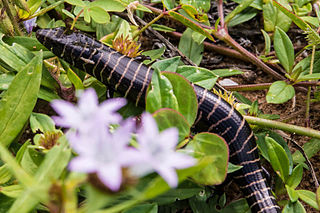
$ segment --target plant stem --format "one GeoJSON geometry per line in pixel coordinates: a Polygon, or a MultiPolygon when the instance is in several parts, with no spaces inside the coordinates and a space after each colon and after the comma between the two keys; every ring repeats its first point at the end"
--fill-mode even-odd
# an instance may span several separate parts
{"type": "Polygon", "coordinates": [[[283,123],[278,121],[271,120],[259,118],[251,116],[244,116],[244,117],[249,124],[257,125],[263,127],[271,128],[274,129],[278,129],[292,133],[302,135],[316,138],[320,139],[320,131],[319,131],[309,128],[302,127],[290,124],[283,123]]]}
{"type": "Polygon", "coordinates": [[[72,30],[74,27],[77,20],[80,16],[84,10],[83,8],[78,14],[73,21],[70,29],[72,30]]]}
{"type": "Polygon", "coordinates": [[[12,13],[8,0],[2,0],[4,7],[6,10],[7,14],[10,19],[15,31],[18,34],[16,35],[22,36],[23,34],[19,27],[19,25],[16,19],[12,13]]]}
{"type": "MultiPolygon", "coordinates": [[[[306,111],[305,115],[306,119],[306,127],[310,127],[310,118],[309,120],[310,112],[310,100],[311,90],[311,86],[308,87],[308,88],[306,104],[306,111]]],[[[309,74],[312,74],[313,70],[314,61],[315,53],[315,45],[313,45],[312,48],[312,52],[310,64],[310,69],[309,74]]]]}
{"type": "Polygon", "coordinates": [[[39,16],[44,14],[58,6],[63,3],[64,3],[64,0],[62,0],[57,2],[56,2],[47,7],[42,9],[36,13],[34,13],[34,14],[30,16],[26,19],[24,20],[28,20],[39,16]]]}
{"type": "Polygon", "coordinates": [[[165,15],[164,14],[163,12],[161,13],[159,14],[161,15],[159,15],[150,22],[148,23],[135,34],[132,39],[133,40],[139,36],[141,34],[149,27],[165,15]]]}

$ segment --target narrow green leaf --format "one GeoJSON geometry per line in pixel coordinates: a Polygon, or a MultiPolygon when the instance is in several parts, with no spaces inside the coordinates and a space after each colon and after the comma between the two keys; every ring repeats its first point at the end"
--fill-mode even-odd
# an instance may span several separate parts
{"type": "Polygon", "coordinates": [[[202,53],[204,49],[204,45],[202,44],[200,44],[200,45],[193,40],[192,35],[193,31],[189,28],[187,28],[180,39],[179,46],[179,50],[187,57],[192,61],[198,66],[200,63],[202,59],[202,53]]]}
{"type": "Polygon", "coordinates": [[[174,8],[175,6],[175,0],[161,0],[164,7],[168,10],[170,10],[174,8]]]}
{"type": "MultiPolygon", "coordinates": [[[[315,138],[310,139],[308,142],[303,145],[303,149],[308,158],[309,159],[320,151],[320,140],[315,138]]],[[[298,164],[299,163],[304,163],[305,161],[305,160],[302,154],[297,150],[293,155],[293,159],[294,163],[298,164]]]]}
{"type": "Polygon", "coordinates": [[[250,8],[247,8],[230,20],[228,24],[228,27],[232,27],[240,24],[250,20],[255,17],[258,13],[259,11],[257,9],[249,7],[250,8]]]}
{"type": "Polygon", "coordinates": [[[156,24],[152,24],[151,27],[155,30],[165,32],[172,32],[176,31],[176,29],[163,25],[156,24]]]}
{"type": "Polygon", "coordinates": [[[294,63],[294,50],[293,45],[290,39],[287,35],[282,29],[278,28],[277,27],[275,32],[274,39],[274,48],[277,56],[280,61],[281,64],[289,74],[291,73],[294,63]]]}
{"type": "Polygon", "coordinates": [[[7,196],[9,197],[16,198],[20,195],[23,190],[23,187],[20,185],[17,184],[13,185],[1,187],[0,193],[2,193],[7,196]]]}
{"type": "Polygon", "coordinates": [[[136,206],[134,206],[134,207],[124,211],[123,213],[158,213],[158,206],[155,202],[154,204],[140,204],[136,206]]]}
{"type": "Polygon", "coordinates": [[[65,0],[66,2],[72,5],[83,7],[87,6],[86,5],[82,0],[65,0]]]}
{"type": "Polygon", "coordinates": [[[115,0],[98,0],[90,2],[90,6],[95,6],[100,7],[107,11],[119,12],[123,12],[125,10],[125,6],[121,1],[115,0]]]}
{"type": "Polygon", "coordinates": [[[230,21],[237,15],[249,6],[254,0],[243,0],[239,5],[228,14],[225,18],[225,21],[226,25],[230,21]]]}
{"type": "Polygon", "coordinates": [[[262,29],[261,30],[261,31],[264,37],[265,43],[265,47],[264,54],[266,54],[266,55],[270,52],[271,44],[271,40],[269,35],[262,29]]]}
{"type": "Polygon", "coordinates": [[[289,161],[285,151],[278,143],[271,138],[270,137],[266,137],[265,139],[267,143],[268,151],[268,153],[272,167],[274,170],[280,177],[284,183],[286,183],[288,179],[289,173],[289,161]]]}
{"type": "Polygon", "coordinates": [[[319,210],[319,209],[316,198],[316,194],[314,192],[306,190],[296,190],[296,191],[298,194],[299,198],[312,207],[318,210],[319,210]]]}
{"type": "Polygon", "coordinates": [[[320,78],[320,73],[312,73],[314,74],[309,74],[301,76],[298,77],[298,81],[302,81],[315,80],[319,80],[320,78]]]}
{"type": "Polygon", "coordinates": [[[41,81],[42,61],[42,54],[34,57],[30,62],[23,70],[18,73],[10,85],[9,89],[2,98],[0,103],[0,121],[1,119],[0,128],[0,143],[4,145],[9,145],[22,129],[31,113],[36,103],[41,81]]]}
{"type": "Polygon", "coordinates": [[[169,15],[191,29],[202,34],[208,38],[213,41],[215,41],[213,37],[212,37],[210,33],[201,27],[196,23],[185,17],[178,13],[173,11],[169,11],[169,15]]]}
{"type": "Polygon", "coordinates": [[[200,133],[195,135],[192,141],[191,140],[187,146],[187,150],[189,148],[194,151],[194,157],[199,159],[206,158],[210,158],[214,161],[198,173],[191,177],[198,183],[206,185],[214,185],[219,184],[223,182],[226,176],[228,168],[228,154],[229,152],[228,147],[224,139],[217,135],[212,133],[200,133]]]}
{"type": "Polygon", "coordinates": [[[291,202],[295,202],[297,201],[299,197],[297,191],[296,193],[295,189],[290,187],[291,186],[285,185],[287,192],[289,196],[291,202]]]}
{"type": "Polygon", "coordinates": [[[303,166],[300,164],[298,164],[293,170],[293,171],[289,178],[287,182],[287,185],[294,189],[299,185],[302,179],[303,173],[303,166]]]}
{"type": "Polygon", "coordinates": [[[179,132],[179,141],[181,141],[190,135],[190,126],[184,116],[182,115],[178,112],[172,109],[161,109],[157,111],[153,114],[153,115],[158,125],[160,131],[164,130],[168,128],[174,127],[178,128],[179,132]]]}
{"type": "Polygon", "coordinates": [[[282,81],[275,81],[270,87],[266,97],[267,102],[270,103],[278,104],[283,103],[289,100],[295,95],[295,91],[292,85],[288,85],[286,82],[282,81]]]}

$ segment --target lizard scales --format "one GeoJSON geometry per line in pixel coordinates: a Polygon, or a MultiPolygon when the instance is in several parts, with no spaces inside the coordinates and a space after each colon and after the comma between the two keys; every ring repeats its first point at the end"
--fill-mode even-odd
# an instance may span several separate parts
{"type": "MultiPolygon", "coordinates": [[[[235,172],[233,178],[239,186],[247,200],[252,212],[263,213],[276,213],[281,211],[275,200],[268,185],[263,173],[253,132],[241,114],[219,96],[197,85],[193,85],[198,99],[198,112],[197,123],[194,127],[199,131],[208,131],[216,133],[223,137],[228,144],[230,152],[230,162],[243,166],[241,169],[235,172]]],[[[112,87],[119,93],[128,99],[135,102],[138,106],[144,106],[146,93],[149,82],[150,83],[153,70],[149,67],[124,55],[81,33],[76,33],[66,34],[64,28],[56,28],[54,29],[41,29],[37,31],[36,36],[39,41],[56,55],[62,58],[76,67],[83,70],[96,78],[103,83],[112,87]]]]}

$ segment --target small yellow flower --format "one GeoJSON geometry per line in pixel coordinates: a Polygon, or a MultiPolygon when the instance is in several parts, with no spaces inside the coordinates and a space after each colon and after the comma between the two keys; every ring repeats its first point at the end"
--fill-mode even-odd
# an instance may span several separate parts
{"type": "Polygon", "coordinates": [[[136,57],[140,55],[142,51],[139,51],[140,45],[135,41],[129,39],[128,36],[125,38],[123,38],[123,35],[122,35],[113,40],[113,45],[112,45],[115,50],[131,58],[136,57]]]}

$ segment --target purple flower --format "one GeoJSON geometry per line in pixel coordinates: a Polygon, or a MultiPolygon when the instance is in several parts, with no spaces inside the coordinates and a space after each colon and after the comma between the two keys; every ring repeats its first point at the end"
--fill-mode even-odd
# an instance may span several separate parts
{"type": "Polygon", "coordinates": [[[132,166],[131,169],[132,173],[138,176],[143,176],[154,171],[155,171],[172,187],[176,187],[178,183],[178,178],[175,169],[181,169],[186,168],[192,166],[196,163],[196,160],[190,156],[175,151],[178,140],[178,130],[175,128],[171,128],[163,131],[159,133],[157,125],[155,121],[151,115],[145,112],[142,117],[142,128],[138,130],[137,139],[139,143],[138,149],[140,154],[140,162],[132,166]]]}
{"type": "Polygon", "coordinates": [[[116,191],[120,188],[122,180],[122,168],[127,167],[135,163],[139,156],[137,150],[128,146],[133,128],[133,121],[127,121],[122,125],[112,134],[108,131],[98,131],[98,134],[87,135],[87,137],[81,137],[79,141],[71,141],[71,146],[80,156],[73,158],[69,165],[69,169],[73,171],[87,173],[96,173],[100,180],[111,190],[116,191]]]}
{"type": "MultiPolygon", "coordinates": [[[[24,25],[26,30],[28,33],[29,35],[32,31],[33,27],[34,27],[38,24],[36,24],[37,17],[34,17],[34,18],[27,20],[23,22],[24,25]]],[[[39,11],[40,10],[40,6],[36,11],[35,13],[39,11]]]]}
{"type": "Polygon", "coordinates": [[[111,124],[115,124],[120,122],[123,118],[116,112],[127,103],[124,98],[116,98],[105,101],[99,105],[97,96],[93,88],[89,88],[83,92],[79,98],[78,105],[75,105],[69,102],[61,100],[55,100],[50,104],[54,109],[61,117],[54,116],[53,119],[55,120],[56,124],[62,127],[71,128],[75,129],[78,133],[85,134],[89,134],[93,131],[95,131],[100,128],[100,129],[107,128],[111,124]]]}

